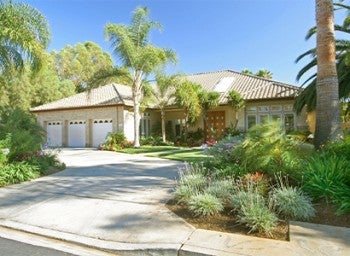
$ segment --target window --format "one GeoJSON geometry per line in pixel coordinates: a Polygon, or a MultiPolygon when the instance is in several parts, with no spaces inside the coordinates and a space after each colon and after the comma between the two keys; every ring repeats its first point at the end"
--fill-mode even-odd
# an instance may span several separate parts
{"type": "Polygon", "coordinates": [[[256,115],[248,115],[247,119],[248,129],[254,126],[255,124],[256,126],[256,115]]]}
{"type": "Polygon", "coordinates": [[[144,114],[143,112],[140,122],[140,135],[143,136],[149,136],[151,132],[151,126],[150,113],[146,112],[144,114]]]}
{"type": "Polygon", "coordinates": [[[285,114],[284,119],[284,123],[285,129],[287,132],[290,131],[294,130],[294,114],[285,114]]]}
{"type": "Polygon", "coordinates": [[[269,105],[259,106],[247,106],[246,109],[247,114],[246,125],[247,129],[248,129],[257,124],[264,123],[270,121],[282,121],[287,132],[295,129],[295,119],[293,111],[293,106],[290,104],[287,105],[273,105],[267,106],[269,105]]]}

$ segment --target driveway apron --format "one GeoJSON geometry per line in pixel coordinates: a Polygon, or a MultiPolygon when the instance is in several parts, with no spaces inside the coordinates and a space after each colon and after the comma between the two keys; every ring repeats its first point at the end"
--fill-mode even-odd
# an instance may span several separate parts
{"type": "Polygon", "coordinates": [[[67,164],[67,169],[50,176],[0,189],[0,224],[15,227],[19,227],[30,232],[34,230],[48,234],[64,234],[91,239],[129,244],[144,244],[163,245],[167,248],[180,246],[195,229],[167,209],[164,204],[171,198],[171,191],[178,173],[178,169],[182,164],[177,162],[135,155],[120,154],[111,152],[82,149],[63,149],[58,156],[67,164]]]}

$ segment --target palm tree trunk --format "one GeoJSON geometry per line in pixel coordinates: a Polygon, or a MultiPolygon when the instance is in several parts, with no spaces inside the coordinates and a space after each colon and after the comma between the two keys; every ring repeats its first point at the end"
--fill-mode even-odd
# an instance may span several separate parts
{"type": "Polygon", "coordinates": [[[162,136],[163,142],[166,142],[166,135],[165,120],[165,111],[163,107],[161,110],[161,122],[162,136]]]}
{"type": "Polygon", "coordinates": [[[134,85],[133,88],[133,93],[134,113],[134,147],[140,147],[140,138],[139,134],[140,134],[139,130],[140,126],[140,111],[141,91],[141,80],[139,79],[135,79],[134,85]]]}
{"type": "Polygon", "coordinates": [[[316,11],[317,33],[317,95],[316,118],[315,145],[317,149],[329,141],[333,141],[338,139],[343,135],[341,127],[340,110],[338,86],[338,81],[335,58],[336,57],[335,48],[334,25],[333,8],[333,4],[332,0],[316,0],[316,11]]]}

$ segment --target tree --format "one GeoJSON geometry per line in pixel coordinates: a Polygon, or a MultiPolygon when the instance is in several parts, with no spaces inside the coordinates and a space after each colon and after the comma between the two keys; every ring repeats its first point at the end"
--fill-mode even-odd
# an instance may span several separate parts
{"type": "Polygon", "coordinates": [[[228,103],[234,109],[236,113],[234,114],[236,115],[235,118],[234,129],[236,129],[238,123],[237,112],[240,109],[244,107],[245,103],[244,99],[241,97],[240,93],[234,90],[231,90],[228,95],[227,97],[228,103]]]}
{"type": "Polygon", "coordinates": [[[273,74],[272,72],[265,69],[261,69],[256,73],[255,74],[251,71],[247,69],[244,69],[240,72],[243,74],[251,75],[261,77],[268,79],[272,79],[273,74]]]}
{"type": "Polygon", "coordinates": [[[272,72],[265,69],[260,69],[256,74],[256,76],[261,77],[268,79],[272,79],[273,74],[272,72]]]}
{"type": "Polygon", "coordinates": [[[157,73],[156,78],[156,83],[153,87],[152,86],[150,91],[151,93],[151,100],[155,105],[156,107],[160,109],[161,115],[161,124],[162,136],[163,142],[166,142],[166,138],[165,115],[165,108],[169,105],[174,103],[175,101],[175,95],[176,87],[179,83],[179,77],[178,75],[166,76],[165,74],[161,73],[157,73]]]}
{"type": "MultiPolygon", "coordinates": [[[[349,97],[350,93],[350,88],[349,84],[350,78],[350,63],[349,59],[350,53],[350,40],[339,39],[335,41],[336,57],[336,63],[339,82],[339,97],[342,101],[346,101],[349,97]]],[[[317,73],[314,73],[302,83],[303,86],[307,84],[306,88],[297,96],[295,102],[294,107],[297,113],[301,112],[306,105],[307,112],[313,112],[316,108],[316,81],[317,73]]],[[[310,71],[317,65],[316,52],[316,47],[300,55],[295,61],[298,62],[306,57],[311,57],[311,61],[297,73],[297,81],[300,81],[301,78],[310,71]]],[[[334,25],[334,30],[340,32],[343,34],[349,35],[350,31],[349,27],[350,23],[350,16],[347,15],[342,25],[334,25]]],[[[310,39],[317,31],[316,27],[312,27],[307,33],[306,40],[310,39]]],[[[343,4],[335,3],[333,4],[339,8],[337,10],[345,10],[349,11],[350,7],[343,4]]]]}
{"type": "Polygon", "coordinates": [[[3,80],[2,84],[0,99],[0,106],[7,106],[18,107],[22,109],[27,109],[56,100],[69,96],[75,93],[75,88],[73,83],[69,80],[60,81],[53,64],[53,59],[51,55],[46,54],[42,59],[42,66],[40,70],[33,73],[29,64],[25,64],[22,70],[20,71],[13,68],[0,75],[0,79],[3,80]]]}
{"type": "Polygon", "coordinates": [[[12,1],[0,0],[0,7],[0,73],[8,71],[13,68],[21,70],[24,66],[24,59],[25,57],[33,69],[38,70],[41,65],[42,55],[48,45],[50,38],[50,34],[48,24],[44,16],[37,10],[26,4],[20,3],[12,3],[12,1]]]}
{"type": "Polygon", "coordinates": [[[109,53],[103,52],[102,48],[98,45],[89,41],[84,43],[79,43],[73,46],[68,45],[58,52],[53,51],[51,54],[54,58],[55,62],[54,63],[61,81],[66,80],[71,80],[74,84],[76,88],[76,92],[82,92],[87,90],[87,86],[88,82],[92,79],[92,76],[100,70],[105,70],[113,67],[113,63],[112,59],[109,53]]]}
{"type": "Polygon", "coordinates": [[[317,94],[316,117],[315,145],[318,149],[327,142],[337,140],[342,135],[340,115],[340,109],[338,89],[338,80],[336,68],[336,63],[335,59],[336,55],[335,48],[334,27],[333,4],[332,0],[316,0],[316,13],[317,35],[317,75],[316,90],[317,94]]]}
{"type": "Polygon", "coordinates": [[[139,7],[134,10],[132,21],[129,26],[122,24],[107,24],[105,28],[105,33],[107,40],[109,40],[114,48],[114,51],[122,62],[123,66],[122,68],[117,67],[104,71],[98,73],[91,83],[92,86],[99,84],[103,81],[114,79],[123,79],[127,85],[132,86],[132,93],[134,109],[134,147],[140,147],[139,136],[140,114],[140,103],[143,97],[143,86],[148,76],[170,61],[176,62],[176,57],[173,51],[166,49],[157,47],[151,44],[149,38],[151,29],[156,28],[161,28],[160,24],[149,19],[149,11],[147,8],[139,7]]]}
{"type": "Polygon", "coordinates": [[[204,139],[207,139],[207,114],[209,110],[214,108],[218,106],[219,104],[219,98],[220,94],[217,92],[209,92],[203,89],[201,89],[198,94],[200,106],[201,106],[201,111],[203,120],[204,134],[204,139]]]}
{"type": "Polygon", "coordinates": [[[187,141],[188,126],[196,121],[200,115],[201,111],[201,106],[199,98],[199,91],[201,90],[201,86],[195,83],[193,83],[187,80],[184,80],[177,86],[175,94],[175,101],[178,106],[184,109],[184,113],[185,125],[183,133],[184,133],[185,141],[187,141]]]}

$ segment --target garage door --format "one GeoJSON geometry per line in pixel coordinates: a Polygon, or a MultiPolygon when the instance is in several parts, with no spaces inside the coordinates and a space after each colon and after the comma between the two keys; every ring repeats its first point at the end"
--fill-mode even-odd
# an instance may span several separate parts
{"type": "Polygon", "coordinates": [[[86,133],[86,122],[84,121],[70,121],[69,124],[69,136],[68,143],[69,147],[85,147],[86,141],[85,143],[86,133]]]}
{"type": "Polygon", "coordinates": [[[112,133],[112,120],[110,119],[106,119],[102,120],[94,120],[93,125],[93,147],[97,147],[102,143],[105,141],[106,136],[110,133],[112,133]]]}
{"type": "Polygon", "coordinates": [[[47,125],[47,145],[50,147],[61,147],[62,145],[62,122],[58,121],[54,121],[56,122],[48,122],[47,125]]]}

